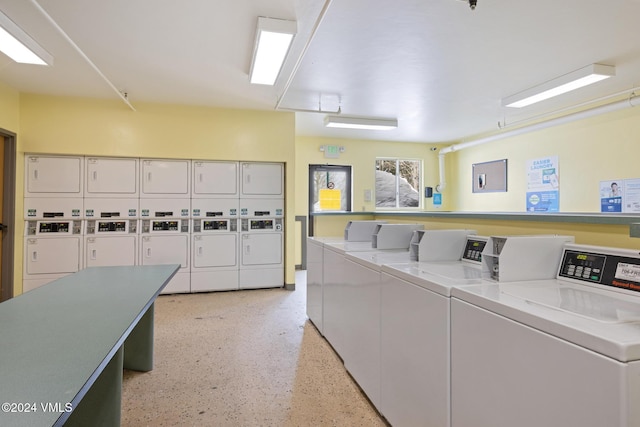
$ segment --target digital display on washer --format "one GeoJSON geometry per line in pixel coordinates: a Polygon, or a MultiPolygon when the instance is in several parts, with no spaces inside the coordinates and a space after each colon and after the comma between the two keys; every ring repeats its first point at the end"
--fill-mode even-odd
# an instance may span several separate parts
{"type": "Polygon", "coordinates": [[[69,222],[44,222],[39,224],[39,233],[69,233],[69,222]]]}
{"type": "Polygon", "coordinates": [[[462,258],[463,259],[472,261],[481,262],[482,258],[482,253],[488,241],[483,240],[471,239],[467,239],[466,244],[462,258]]]}
{"type": "Polygon", "coordinates": [[[98,232],[122,232],[126,231],[126,221],[98,221],[98,232]]]}
{"type": "Polygon", "coordinates": [[[252,230],[263,229],[273,229],[273,220],[251,220],[250,223],[250,227],[252,230]]]}
{"type": "Polygon", "coordinates": [[[566,250],[563,259],[560,269],[559,276],[593,283],[597,283],[608,286],[640,292],[640,259],[614,255],[607,255],[566,250]]]}
{"type": "Polygon", "coordinates": [[[179,230],[179,228],[178,221],[153,221],[152,224],[152,229],[155,231],[175,231],[179,230]]]}
{"type": "Polygon", "coordinates": [[[209,221],[205,220],[202,224],[202,229],[205,230],[227,230],[228,228],[228,222],[223,220],[216,220],[218,221],[211,220],[209,221]]]}

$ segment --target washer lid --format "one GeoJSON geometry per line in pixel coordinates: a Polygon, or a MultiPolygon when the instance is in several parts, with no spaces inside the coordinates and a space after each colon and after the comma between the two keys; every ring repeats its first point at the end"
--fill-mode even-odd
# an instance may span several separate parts
{"type": "Polygon", "coordinates": [[[367,251],[355,252],[350,252],[346,253],[345,258],[352,261],[374,270],[380,271],[383,264],[409,262],[409,251],[404,249],[388,249],[386,250],[367,251]]]}
{"type": "Polygon", "coordinates": [[[481,276],[481,267],[460,261],[448,261],[446,262],[414,262],[408,263],[383,265],[382,271],[447,297],[451,296],[451,290],[453,287],[475,285],[483,283],[481,276]]]}
{"type": "Polygon", "coordinates": [[[572,283],[561,280],[553,280],[517,282],[479,285],[452,289],[452,296],[526,325],[623,362],[640,360],[640,296],[572,283]]]}

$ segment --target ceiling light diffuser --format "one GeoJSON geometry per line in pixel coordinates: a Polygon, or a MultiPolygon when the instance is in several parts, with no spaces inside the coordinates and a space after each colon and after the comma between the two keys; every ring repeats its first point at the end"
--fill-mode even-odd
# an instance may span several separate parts
{"type": "Polygon", "coordinates": [[[274,85],[279,74],[296,32],[296,22],[287,20],[259,17],[257,27],[253,58],[250,73],[250,82],[253,84],[274,85]]]}
{"type": "Polygon", "coordinates": [[[324,121],[326,127],[373,130],[390,130],[398,127],[397,119],[383,119],[369,118],[355,117],[333,116],[326,116],[324,121]]]}
{"type": "Polygon", "coordinates": [[[588,66],[567,74],[503,99],[501,104],[504,106],[518,108],[524,107],[568,92],[600,81],[615,75],[615,67],[601,64],[592,64],[588,66]]]}
{"type": "Polygon", "coordinates": [[[53,65],[53,57],[24,31],[9,18],[0,11],[0,51],[15,61],[21,63],[43,65],[53,65]]]}

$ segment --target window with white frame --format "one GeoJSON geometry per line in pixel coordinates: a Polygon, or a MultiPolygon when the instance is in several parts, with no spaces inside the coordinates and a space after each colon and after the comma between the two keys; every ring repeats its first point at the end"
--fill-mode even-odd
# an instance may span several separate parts
{"type": "Polygon", "coordinates": [[[414,159],[377,158],[375,165],[375,193],[376,209],[401,209],[420,208],[422,205],[422,199],[420,191],[422,187],[422,161],[414,159]]]}

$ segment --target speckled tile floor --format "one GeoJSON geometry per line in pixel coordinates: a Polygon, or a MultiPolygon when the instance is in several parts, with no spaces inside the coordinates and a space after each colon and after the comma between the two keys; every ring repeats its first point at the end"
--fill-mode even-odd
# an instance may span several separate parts
{"type": "Polygon", "coordinates": [[[382,426],[386,424],[345,370],[339,358],[306,317],[306,287],[305,272],[296,272],[296,291],[277,289],[159,296],[155,309],[155,353],[154,370],[147,373],[124,371],[122,402],[122,427],[155,426],[382,426]]]}

